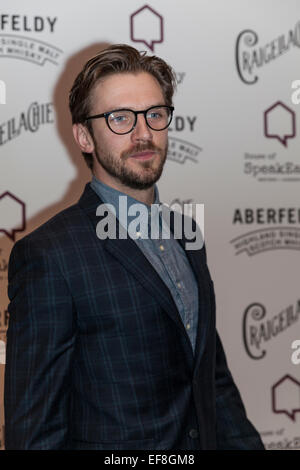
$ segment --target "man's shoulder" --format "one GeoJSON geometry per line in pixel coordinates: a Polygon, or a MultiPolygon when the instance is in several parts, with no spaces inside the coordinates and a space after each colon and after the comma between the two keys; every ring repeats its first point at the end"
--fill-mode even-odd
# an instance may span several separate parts
{"type": "Polygon", "coordinates": [[[75,232],[80,232],[90,224],[88,215],[89,211],[95,212],[92,210],[96,207],[98,198],[88,183],[86,186],[80,198],[77,202],[55,214],[48,220],[20,239],[17,243],[36,243],[40,244],[47,243],[52,240],[55,241],[66,241],[70,239],[75,232]]]}
{"type": "Polygon", "coordinates": [[[20,239],[14,244],[23,247],[34,247],[41,250],[52,250],[63,245],[69,244],[74,233],[79,230],[82,230],[85,225],[89,223],[87,216],[78,202],[62,210],[53,216],[48,220],[20,239]]]}

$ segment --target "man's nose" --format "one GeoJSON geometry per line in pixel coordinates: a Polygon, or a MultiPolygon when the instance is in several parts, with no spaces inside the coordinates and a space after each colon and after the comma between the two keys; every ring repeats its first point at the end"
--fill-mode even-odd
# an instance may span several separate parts
{"type": "Polygon", "coordinates": [[[151,129],[149,127],[146,122],[145,116],[142,113],[137,115],[137,121],[135,127],[131,133],[131,137],[133,141],[138,141],[142,140],[147,141],[152,140],[153,137],[151,129]]]}

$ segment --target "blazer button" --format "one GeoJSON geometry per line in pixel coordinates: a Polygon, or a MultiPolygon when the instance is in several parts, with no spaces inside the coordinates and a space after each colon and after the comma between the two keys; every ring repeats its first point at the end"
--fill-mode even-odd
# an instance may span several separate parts
{"type": "Polygon", "coordinates": [[[189,436],[194,439],[198,437],[198,431],[195,429],[191,429],[189,432],[189,436]]]}

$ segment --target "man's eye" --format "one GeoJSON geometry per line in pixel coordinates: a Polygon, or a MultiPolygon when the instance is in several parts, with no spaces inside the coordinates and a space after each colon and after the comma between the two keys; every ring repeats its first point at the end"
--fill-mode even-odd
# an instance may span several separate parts
{"type": "Polygon", "coordinates": [[[119,123],[124,122],[128,120],[128,117],[124,115],[120,115],[114,116],[116,115],[111,115],[110,118],[110,120],[116,123],[119,123]]]}
{"type": "Polygon", "coordinates": [[[158,112],[152,112],[147,116],[151,119],[158,119],[162,117],[162,115],[158,112]]]}

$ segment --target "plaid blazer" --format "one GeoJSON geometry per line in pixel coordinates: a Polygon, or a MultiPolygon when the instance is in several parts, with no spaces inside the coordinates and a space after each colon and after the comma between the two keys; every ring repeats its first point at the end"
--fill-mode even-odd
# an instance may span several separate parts
{"type": "MultiPolygon", "coordinates": [[[[186,252],[197,279],[199,292],[199,307],[198,328],[195,357],[185,329],[170,292],[155,270],[132,239],[100,240],[96,235],[97,216],[96,209],[102,202],[88,183],[78,203],[61,212],[13,246],[9,266],[9,325],[7,335],[7,361],[5,371],[5,449],[103,449],[108,450],[157,449],[264,449],[259,435],[248,419],[239,393],[227,365],[223,348],[215,327],[215,301],[213,285],[206,262],[205,248],[186,252]]],[[[177,240],[184,246],[184,240],[177,240]]]]}

